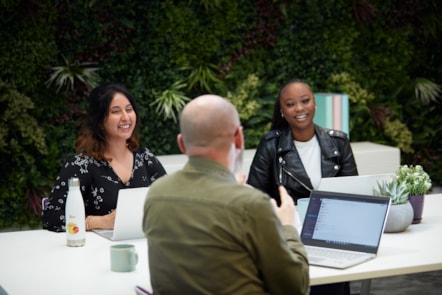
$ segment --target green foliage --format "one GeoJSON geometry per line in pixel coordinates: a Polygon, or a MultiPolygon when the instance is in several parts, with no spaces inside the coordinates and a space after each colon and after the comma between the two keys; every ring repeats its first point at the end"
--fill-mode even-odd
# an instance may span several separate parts
{"type": "Polygon", "coordinates": [[[290,78],[296,77],[309,81],[317,92],[324,91],[324,83],[331,73],[344,70],[349,67],[354,54],[352,46],[359,33],[350,15],[351,8],[348,1],[337,1],[324,3],[324,1],[312,1],[308,3],[300,1],[280,3],[282,12],[284,17],[280,34],[270,57],[270,71],[276,74],[276,79],[281,84],[290,78]]]}
{"type": "Polygon", "coordinates": [[[252,74],[247,77],[247,79],[238,85],[236,90],[233,92],[228,91],[225,97],[235,106],[239,113],[240,118],[241,122],[246,121],[252,117],[256,113],[260,106],[256,99],[257,92],[257,88],[259,84],[259,79],[256,75],[252,74]]]}
{"type": "Polygon", "coordinates": [[[86,68],[100,68],[101,82],[114,81],[124,84],[136,97],[142,121],[140,145],[149,147],[156,155],[180,153],[175,140],[178,129],[176,115],[186,100],[208,92],[226,96],[234,102],[241,116],[247,148],[255,148],[270,125],[273,107],[280,86],[290,78],[299,77],[310,83],[315,92],[342,92],[350,95],[350,131],[352,141],[369,141],[401,147],[402,162],[422,165],[435,182],[442,183],[442,119],[441,112],[442,58],[440,5],[433,0],[374,1],[275,1],[227,0],[205,1],[192,0],[172,1],[109,0],[105,1],[61,1],[54,5],[50,0],[40,0],[37,5],[28,1],[0,1],[0,77],[17,101],[26,105],[20,128],[0,129],[1,170],[0,184],[0,229],[7,224],[38,224],[38,199],[47,193],[65,157],[74,151],[73,145],[78,132],[78,122],[84,112],[89,88],[77,78],[95,81],[96,70],[82,71],[86,68]],[[41,129],[46,138],[46,154],[42,154],[38,142],[39,133],[41,129]],[[45,81],[59,81],[54,87],[46,87],[45,81]],[[22,153],[3,154],[11,148],[22,153]]]}
{"type": "Polygon", "coordinates": [[[191,90],[195,88],[204,92],[212,92],[212,86],[210,85],[218,84],[221,82],[217,77],[215,72],[216,66],[212,64],[207,64],[203,63],[196,66],[181,67],[181,70],[185,71],[189,71],[188,75],[185,79],[186,84],[188,85],[187,90],[191,90]]]}
{"type": "Polygon", "coordinates": [[[374,102],[375,96],[371,93],[370,93],[365,89],[357,82],[354,79],[349,73],[345,72],[335,73],[329,77],[329,82],[333,85],[330,87],[336,87],[340,91],[349,95],[349,100],[353,103],[358,104],[364,106],[369,106],[374,102]]]}
{"type": "Polygon", "coordinates": [[[177,115],[182,108],[189,99],[189,98],[185,97],[183,93],[179,90],[187,86],[185,84],[178,81],[171,86],[171,88],[164,91],[160,94],[156,94],[158,99],[151,103],[152,107],[156,105],[156,111],[161,114],[163,114],[165,119],[173,119],[175,123],[177,120],[177,115]]]}
{"type": "Polygon", "coordinates": [[[41,209],[40,204],[41,198],[45,192],[45,185],[48,181],[43,177],[36,164],[37,158],[46,155],[48,151],[46,144],[44,130],[38,124],[36,119],[31,112],[34,106],[30,98],[20,93],[13,87],[0,80],[0,104],[4,107],[0,113],[0,175],[3,175],[0,179],[0,200],[2,204],[0,207],[0,228],[16,225],[26,225],[35,226],[39,224],[41,209]]]}
{"type": "Polygon", "coordinates": [[[391,120],[388,118],[385,125],[385,135],[392,139],[396,144],[396,146],[406,153],[412,153],[413,151],[411,146],[412,142],[412,134],[405,124],[397,119],[391,120]]]}
{"type": "MultiPolygon", "coordinates": [[[[379,107],[381,99],[376,99],[375,95],[369,92],[358,83],[354,79],[350,74],[343,72],[344,73],[334,74],[329,78],[329,85],[331,85],[341,92],[348,94],[351,105],[350,111],[352,120],[352,125],[350,130],[355,130],[355,125],[363,126],[365,128],[358,128],[354,138],[364,140],[369,139],[373,141],[380,138],[377,131],[381,129],[386,137],[382,138],[389,144],[397,146],[402,152],[409,153],[413,152],[412,143],[412,134],[407,125],[398,119],[401,114],[401,110],[397,103],[393,100],[389,100],[390,108],[385,108],[379,107]]],[[[353,139],[353,132],[351,138],[353,139]]]]}
{"type": "Polygon", "coordinates": [[[246,141],[246,148],[252,147],[256,146],[263,135],[269,128],[268,124],[262,124],[262,122],[270,122],[270,116],[258,116],[258,114],[266,114],[266,110],[263,110],[264,103],[258,96],[261,84],[259,78],[254,74],[250,74],[245,81],[239,81],[239,83],[233,91],[228,91],[225,97],[237,108],[243,128],[246,141]]]}
{"type": "MultiPolygon", "coordinates": [[[[203,5],[206,11],[208,11],[221,7],[221,5],[226,1],[220,0],[203,0],[199,1],[201,5],[203,5]]],[[[190,0],[189,3],[192,3],[192,0],[190,0]]]]}
{"type": "Polygon", "coordinates": [[[16,155],[11,160],[0,159],[0,165],[10,165],[8,170],[2,168],[2,178],[0,182],[0,214],[0,228],[15,227],[20,227],[24,226],[33,228],[41,226],[41,198],[48,195],[49,180],[35,165],[32,155],[26,153],[20,156],[16,155]]]}
{"type": "Polygon", "coordinates": [[[50,0],[42,0],[40,9],[33,10],[32,6],[21,5],[25,3],[24,1],[15,1],[14,5],[6,3],[0,5],[0,41],[0,68],[1,70],[0,79],[7,83],[12,84],[23,93],[27,93],[32,92],[39,87],[41,74],[44,68],[55,53],[56,49],[54,39],[55,25],[54,27],[55,12],[52,6],[46,7],[45,5],[50,0]]]}
{"type": "Polygon", "coordinates": [[[38,125],[37,120],[29,113],[34,107],[34,105],[30,99],[16,90],[11,86],[6,84],[0,80],[0,103],[3,107],[0,113],[0,153],[6,155],[21,154],[25,149],[34,148],[39,152],[43,154],[46,153],[46,146],[44,132],[38,125]]]}
{"type": "Polygon", "coordinates": [[[417,165],[417,164],[422,165],[431,176],[433,181],[439,184],[442,184],[442,167],[441,163],[442,149],[442,116],[440,115],[442,112],[442,104],[440,103],[432,102],[427,105],[420,103],[415,99],[409,99],[409,103],[403,102],[403,116],[412,133],[413,140],[412,145],[414,152],[412,153],[401,153],[402,163],[405,163],[417,165]]]}
{"type": "Polygon", "coordinates": [[[416,78],[415,81],[415,97],[419,100],[425,105],[427,105],[431,102],[437,102],[441,100],[442,94],[442,90],[441,86],[425,78],[416,78]]]}
{"type": "Polygon", "coordinates": [[[365,42],[359,42],[355,49],[361,53],[353,59],[352,66],[356,67],[356,64],[364,64],[364,67],[358,67],[358,74],[356,78],[361,81],[366,81],[366,86],[371,88],[375,95],[383,94],[377,90],[384,89],[395,89],[400,85],[405,85],[410,82],[409,77],[408,70],[413,57],[413,46],[410,40],[410,33],[409,31],[391,33],[380,28],[360,35],[361,37],[366,38],[365,42]],[[376,75],[371,74],[376,72],[376,75]]]}
{"type": "Polygon", "coordinates": [[[49,86],[53,84],[57,85],[57,92],[64,87],[66,92],[74,90],[74,83],[77,81],[84,83],[90,90],[94,88],[98,85],[100,78],[96,71],[100,69],[91,67],[92,63],[81,63],[77,61],[73,62],[63,57],[65,65],[61,66],[52,67],[53,73],[51,74],[49,80],[45,83],[49,86]]]}

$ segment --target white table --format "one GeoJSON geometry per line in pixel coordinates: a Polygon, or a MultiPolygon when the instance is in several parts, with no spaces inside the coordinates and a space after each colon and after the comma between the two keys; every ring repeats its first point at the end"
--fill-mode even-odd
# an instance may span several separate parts
{"type": "Polygon", "coordinates": [[[312,266],[310,272],[312,285],[335,282],[360,280],[430,271],[442,270],[442,194],[425,195],[424,205],[423,218],[421,223],[412,225],[405,231],[400,233],[387,233],[383,235],[377,257],[372,260],[344,270],[337,270],[312,266]]]}
{"type": "MultiPolygon", "coordinates": [[[[128,294],[135,295],[134,286],[139,285],[151,291],[147,261],[147,245],[144,239],[119,242],[111,242],[93,233],[87,233],[86,243],[85,247],[73,248],[65,246],[65,234],[49,232],[44,230],[35,230],[4,233],[0,233],[0,284],[10,295],[33,294],[64,294],[104,294],[109,295],[116,294],[121,295],[128,294]],[[130,243],[136,246],[139,257],[139,262],[135,271],[128,273],[115,273],[110,271],[109,246],[116,243],[130,243]]],[[[345,281],[359,280],[437,270],[442,270],[442,194],[426,195],[422,223],[410,226],[408,230],[402,233],[392,234],[384,234],[382,240],[378,257],[372,260],[345,270],[339,270],[316,267],[310,267],[311,285],[345,281]]]]}
{"type": "Polygon", "coordinates": [[[135,294],[134,288],[136,284],[151,290],[147,262],[147,246],[145,239],[117,242],[112,242],[105,239],[92,232],[88,232],[86,238],[86,245],[82,247],[67,247],[65,233],[55,233],[44,230],[35,230],[33,231],[25,231],[5,233],[0,234],[0,284],[10,295],[21,294],[100,294],[135,294]],[[139,257],[139,262],[135,271],[128,273],[117,273],[110,271],[110,259],[109,246],[116,243],[128,243],[135,244],[139,257]]]}

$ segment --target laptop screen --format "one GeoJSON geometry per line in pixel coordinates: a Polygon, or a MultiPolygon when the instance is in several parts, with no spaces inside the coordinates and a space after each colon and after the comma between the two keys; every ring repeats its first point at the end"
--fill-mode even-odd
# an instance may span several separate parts
{"type": "Polygon", "coordinates": [[[301,234],[302,241],[306,245],[372,253],[377,253],[377,251],[384,227],[386,218],[390,203],[390,198],[377,196],[352,194],[318,191],[311,191],[310,199],[301,234]]]}

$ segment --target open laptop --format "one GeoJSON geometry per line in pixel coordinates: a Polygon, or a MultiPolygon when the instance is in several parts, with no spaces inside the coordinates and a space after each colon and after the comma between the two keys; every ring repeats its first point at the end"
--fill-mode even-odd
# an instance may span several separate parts
{"type": "Polygon", "coordinates": [[[386,219],[390,206],[390,197],[341,193],[312,190],[301,233],[301,239],[305,246],[310,264],[314,265],[341,269],[356,265],[374,258],[377,254],[382,234],[384,230],[386,219]]]}
{"type": "Polygon", "coordinates": [[[113,241],[145,238],[145,236],[142,227],[142,223],[144,207],[144,203],[146,198],[149,187],[142,187],[138,188],[134,188],[120,189],[118,195],[115,220],[114,229],[95,229],[94,232],[104,237],[113,241]]]}
{"type": "Polygon", "coordinates": [[[355,194],[373,195],[373,189],[377,188],[377,182],[381,183],[385,180],[389,180],[393,177],[393,173],[389,173],[385,174],[376,174],[368,175],[350,176],[334,177],[322,178],[319,186],[317,190],[324,191],[338,192],[355,194]]]}

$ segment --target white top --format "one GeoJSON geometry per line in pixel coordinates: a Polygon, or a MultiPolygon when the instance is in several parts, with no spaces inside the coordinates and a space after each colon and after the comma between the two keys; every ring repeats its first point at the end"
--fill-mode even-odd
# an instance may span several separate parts
{"type": "Polygon", "coordinates": [[[322,174],[321,169],[321,151],[316,135],[308,141],[304,142],[296,141],[295,139],[294,143],[297,149],[306,172],[309,177],[314,189],[318,188],[321,181],[322,174]]]}

